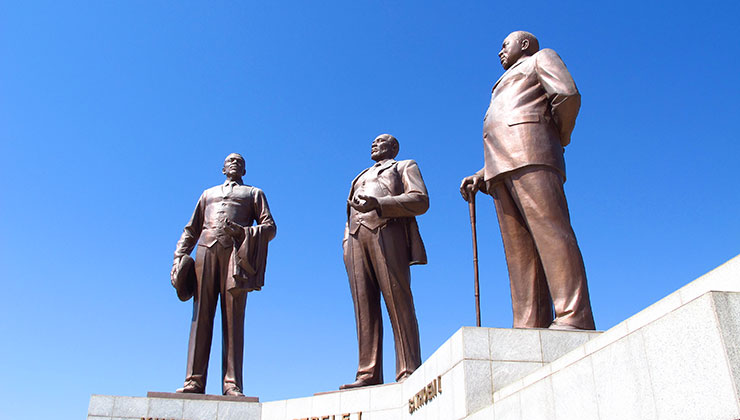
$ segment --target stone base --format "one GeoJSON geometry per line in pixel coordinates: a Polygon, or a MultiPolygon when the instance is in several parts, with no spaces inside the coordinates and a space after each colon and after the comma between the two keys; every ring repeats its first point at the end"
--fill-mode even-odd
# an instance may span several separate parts
{"type": "Polygon", "coordinates": [[[423,363],[421,367],[402,383],[394,383],[320,394],[312,397],[262,403],[262,420],[325,419],[340,420],[346,414],[350,420],[419,418],[452,419],[461,419],[492,404],[494,391],[546,365],[576,347],[599,335],[599,332],[510,329],[463,327],[457,332],[423,363]]]}
{"type": "Polygon", "coordinates": [[[221,401],[248,402],[259,402],[259,397],[243,396],[237,396],[215,395],[207,394],[185,393],[159,392],[153,392],[151,391],[147,393],[147,398],[164,398],[175,399],[198,400],[221,401]]]}
{"type": "Polygon", "coordinates": [[[598,332],[509,329],[462,327],[404,382],[320,394],[309,397],[260,403],[185,399],[178,393],[172,398],[141,398],[92,395],[87,420],[149,419],[174,420],[445,420],[472,419],[521,420],[544,419],[566,420],[620,419],[739,419],[740,413],[740,256],[728,262],[602,334],[598,332]]]}
{"type": "Polygon", "coordinates": [[[260,419],[261,407],[259,402],[248,402],[243,400],[251,397],[227,397],[214,395],[166,393],[154,393],[172,395],[172,397],[157,396],[153,397],[132,397],[93,395],[90,401],[87,420],[98,420],[148,419],[157,420],[205,420],[226,419],[255,420],[260,419]],[[232,398],[239,398],[239,401],[228,400],[232,398]]]}

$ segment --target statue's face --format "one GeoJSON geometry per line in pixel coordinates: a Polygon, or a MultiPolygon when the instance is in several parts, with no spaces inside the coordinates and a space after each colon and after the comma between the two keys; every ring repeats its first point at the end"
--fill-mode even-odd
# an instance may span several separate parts
{"type": "Polygon", "coordinates": [[[245,174],[245,163],[241,156],[237,154],[230,154],[224,161],[223,173],[230,178],[239,178],[245,174]]]}
{"type": "Polygon", "coordinates": [[[524,52],[522,46],[523,40],[519,39],[519,35],[511,34],[503,41],[502,50],[498,53],[502,65],[505,70],[507,70],[523,56],[524,52]]]}
{"type": "Polygon", "coordinates": [[[373,142],[371,148],[371,158],[377,162],[385,159],[389,159],[394,157],[394,153],[393,142],[389,138],[382,136],[378,136],[373,142]]]}

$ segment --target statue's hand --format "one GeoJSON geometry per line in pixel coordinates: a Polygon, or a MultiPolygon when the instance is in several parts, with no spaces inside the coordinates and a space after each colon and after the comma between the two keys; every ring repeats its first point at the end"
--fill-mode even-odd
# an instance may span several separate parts
{"type": "Polygon", "coordinates": [[[173,264],[171,270],[171,279],[174,279],[178,266],[179,268],[180,261],[182,257],[180,256],[176,256],[174,259],[173,264]]]}
{"type": "Polygon", "coordinates": [[[244,228],[240,225],[229,220],[226,220],[226,225],[225,223],[224,231],[236,241],[241,243],[244,239],[244,228]]]}
{"type": "Polygon", "coordinates": [[[483,182],[483,178],[477,174],[475,174],[464,178],[463,179],[460,186],[460,191],[462,198],[466,201],[470,202],[474,197],[477,192],[480,188],[483,182]]]}
{"type": "Polygon", "coordinates": [[[374,197],[363,194],[359,194],[353,199],[348,201],[349,205],[353,207],[356,210],[364,213],[380,207],[378,200],[374,197]]]}

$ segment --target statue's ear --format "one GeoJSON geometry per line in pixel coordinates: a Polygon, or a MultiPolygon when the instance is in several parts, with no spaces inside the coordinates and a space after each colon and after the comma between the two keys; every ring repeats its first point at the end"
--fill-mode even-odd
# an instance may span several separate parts
{"type": "Polygon", "coordinates": [[[529,45],[529,40],[525,38],[521,40],[521,49],[524,51],[526,51],[528,48],[530,44],[529,45]]]}

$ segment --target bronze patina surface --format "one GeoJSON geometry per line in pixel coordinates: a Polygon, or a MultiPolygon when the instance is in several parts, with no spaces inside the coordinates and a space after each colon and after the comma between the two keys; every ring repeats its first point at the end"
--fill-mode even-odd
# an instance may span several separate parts
{"type": "Polygon", "coordinates": [[[171,276],[174,284],[180,275],[180,260],[190,253],[197,246],[195,265],[196,282],[193,293],[193,313],[189,343],[185,385],[176,392],[202,394],[205,390],[215,311],[219,296],[221,300],[222,343],[222,373],[223,395],[242,396],[243,383],[242,378],[245,305],[248,291],[260,290],[264,282],[268,242],[275,236],[276,227],[264,193],[260,189],[243,184],[242,177],[246,172],[244,158],[234,153],[227,156],[223,168],[227,182],[204,191],[199,199],[191,219],[185,228],[176,248],[171,276]]]}
{"type": "Polygon", "coordinates": [[[426,253],[419,232],[415,217],[426,212],[429,206],[427,190],[416,162],[412,160],[394,161],[399,149],[398,141],[390,134],[381,134],[372,142],[371,157],[376,163],[363,171],[352,181],[347,207],[347,222],[343,241],[344,259],[354,303],[359,350],[359,365],[355,381],[340,388],[346,389],[383,383],[382,354],[382,325],[380,299],[382,293],[394,333],[396,360],[396,380],[402,380],[413,372],[421,363],[421,356],[418,326],[410,284],[410,265],[427,263],[426,253]]]}
{"type": "Polygon", "coordinates": [[[563,185],[565,180],[564,147],[569,144],[580,105],[580,95],[574,81],[560,57],[551,49],[540,50],[538,40],[529,32],[517,31],[507,36],[499,53],[500,60],[505,72],[494,85],[490,105],[484,119],[483,136],[485,167],[475,174],[463,179],[459,191],[468,202],[479,189],[493,197],[500,226],[509,273],[514,320],[513,327],[521,328],[595,329],[583,261],[572,227],[563,185]]]}

